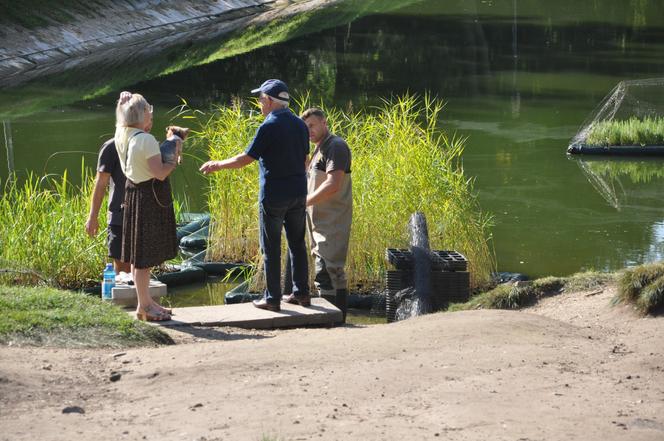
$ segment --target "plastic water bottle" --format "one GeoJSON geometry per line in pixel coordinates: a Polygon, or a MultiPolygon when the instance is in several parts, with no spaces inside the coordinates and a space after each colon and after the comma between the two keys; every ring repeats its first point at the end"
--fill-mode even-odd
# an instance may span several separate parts
{"type": "Polygon", "coordinates": [[[103,273],[102,294],[102,299],[111,301],[112,297],[112,289],[115,285],[115,280],[116,274],[112,263],[108,263],[105,268],[103,273]]]}

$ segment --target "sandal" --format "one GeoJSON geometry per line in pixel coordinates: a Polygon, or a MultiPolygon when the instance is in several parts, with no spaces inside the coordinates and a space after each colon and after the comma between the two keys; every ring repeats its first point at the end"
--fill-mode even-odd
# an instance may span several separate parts
{"type": "Polygon", "coordinates": [[[167,308],[157,304],[157,306],[155,306],[163,312],[170,315],[176,315],[172,312],[174,311],[170,308],[167,308]]]}
{"type": "Polygon", "coordinates": [[[136,319],[143,321],[166,321],[171,320],[171,315],[154,307],[151,305],[146,308],[142,310],[136,311],[136,319]]]}

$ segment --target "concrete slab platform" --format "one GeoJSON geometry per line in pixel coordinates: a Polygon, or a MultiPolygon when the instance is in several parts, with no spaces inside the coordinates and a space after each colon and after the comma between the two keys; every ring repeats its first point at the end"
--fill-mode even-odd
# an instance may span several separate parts
{"type": "Polygon", "coordinates": [[[210,306],[174,308],[174,315],[170,321],[156,322],[151,323],[162,326],[187,326],[187,325],[220,327],[225,326],[249,329],[269,329],[307,326],[312,325],[331,325],[342,322],[342,312],[323,298],[312,298],[312,307],[305,307],[282,303],[280,312],[267,311],[256,308],[250,303],[210,306]]]}
{"type": "MultiPolygon", "coordinates": [[[[129,307],[135,307],[137,304],[137,298],[136,291],[134,286],[121,283],[117,283],[112,289],[112,297],[111,299],[112,303],[129,307]]],[[[167,294],[167,286],[163,283],[156,280],[150,280],[149,287],[149,293],[152,298],[159,301],[159,298],[167,294]]]]}

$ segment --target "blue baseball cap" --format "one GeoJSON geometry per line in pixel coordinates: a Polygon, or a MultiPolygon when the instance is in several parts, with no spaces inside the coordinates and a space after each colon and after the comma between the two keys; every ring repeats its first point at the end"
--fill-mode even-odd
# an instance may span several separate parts
{"type": "Polygon", "coordinates": [[[271,97],[282,101],[289,102],[289,94],[287,85],[282,81],[278,79],[268,79],[258,88],[251,90],[251,94],[259,93],[263,93],[271,97]]]}

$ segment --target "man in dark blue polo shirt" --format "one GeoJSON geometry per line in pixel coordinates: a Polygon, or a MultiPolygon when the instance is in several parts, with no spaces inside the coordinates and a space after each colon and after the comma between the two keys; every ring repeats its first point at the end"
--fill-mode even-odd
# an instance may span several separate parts
{"type": "Polygon", "coordinates": [[[289,95],[287,85],[280,80],[272,79],[266,81],[251,93],[259,93],[259,100],[262,114],[266,117],[245,152],[223,161],[208,161],[199,169],[205,174],[228,168],[241,168],[257,160],[259,164],[260,242],[263,255],[266,284],[266,290],[263,299],[254,302],[255,307],[279,312],[282,293],[280,285],[281,271],[281,229],[285,229],[292,265],[294,298],[303,306],[310,305],[307,252],[305,240],[307,181],[305,169],[305,163],[309,150],[309,136],[306,124],[288,109],[289,95]]]}

